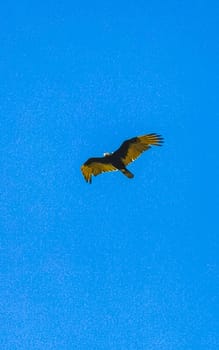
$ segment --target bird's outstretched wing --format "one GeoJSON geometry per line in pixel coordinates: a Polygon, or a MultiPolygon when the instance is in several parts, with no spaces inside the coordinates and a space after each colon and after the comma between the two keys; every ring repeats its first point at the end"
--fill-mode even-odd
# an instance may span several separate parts
{"type": "Polygon", "coordinates": [[[107,159],[107,157],[102,157],[98,158],[91,158],[86,161],[81,167],[81,170],[84,177],[87,182],[91,183],[92,179],[92,175],[96,176],[104,172],[117,171],[115,170],[119,170],[113,166],[107,159]]]}
{"type": "Polygon", "coordinates": [[[127,165],[136,159],[141,155],[141,153],[149,149],[152,145],[161,146],[163,142],[163,140],[162,136],[154,133],[150,133],[152,134],[149,134],[132,138],[123,142],[119,149],[114,152],[113,155],[117,157],[118,156],[123,162],[125,166],[127,165]]]}

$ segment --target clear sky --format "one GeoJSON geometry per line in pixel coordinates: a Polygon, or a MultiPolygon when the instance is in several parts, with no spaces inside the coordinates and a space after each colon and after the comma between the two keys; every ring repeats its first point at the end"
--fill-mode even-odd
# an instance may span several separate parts
{"type": "Polygon", "coordinates": [[[218,239],[218,159],[216,152],[218,145],[218,64],[219,58],[218,1],[65,1],[42,1],[34,2],[28,1],[10,2],[0,6],[0,147],[1,151],[0,204],[0,348],[6,350],[200,350],[219,350],[219,331],[218,308],[219,298],[218,239]],[[131,181],[119,173],[107,173],[94,178],[91,186],[85,182],[80,171],[80,165],[90,157],[113,151],[126,139],[151,132],[161,133],[165,139],[164,147],[154,147],[128,167],[136,175],[131,181]]]}

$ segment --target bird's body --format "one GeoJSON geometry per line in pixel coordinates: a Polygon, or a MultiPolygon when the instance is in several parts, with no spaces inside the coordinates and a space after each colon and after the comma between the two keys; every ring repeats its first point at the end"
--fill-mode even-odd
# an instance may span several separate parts
{"type": "Polygon", "coordinates": [[[150,134],[136,137],[130,139],[123,142],[119,149],[112,153],[105,153],[104,157],[100,157],[90,158],[81,166],[81,170],[84,177],[87,182],[91,183],[92,179],[92,175],[97,176],[103,172],[114,171],[120,171],[129,178],[133,178],[135,176],[125,167],[130,163],[139,157],[141,153],[145,151],[151,147],[151,145],[161,146],[163,139],[160,135],[154,133],[150,134]]]}

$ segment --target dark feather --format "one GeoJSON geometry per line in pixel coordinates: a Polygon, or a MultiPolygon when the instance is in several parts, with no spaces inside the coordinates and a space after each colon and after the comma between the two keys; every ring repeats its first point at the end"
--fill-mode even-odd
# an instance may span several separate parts
{"type": "Polygon", "coordinates": [[[90,158],[82,165],[81,170],[86,181],[91,183],[92,175],[96,176],[104,172],[120,170],[123,174],[129,178],[133,178],[134,175],[126,169],[127,165],[139,157],[141,153],[149,149],[153,145],[157,146],[161,146],[163,142],[162,136],[154,133],[149,134],[132,138],[123,142],[121,146],[113,153],[104,157],[96,157],[90,158]]]}

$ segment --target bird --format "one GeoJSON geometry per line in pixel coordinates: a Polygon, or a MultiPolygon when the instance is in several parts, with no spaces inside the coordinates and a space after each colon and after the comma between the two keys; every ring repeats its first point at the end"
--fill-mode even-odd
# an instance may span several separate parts
{"type": "Polygon", "coordinates": [[[150,133],[145,135],[134,137],[123,142],[119,148],[115,151],[111,153],[104,153],[102,157],[97,157],[89,158],[81,167],[81,171],[84,177],[85,181],[91,184],[92,182],[92,176],[96,176],[104,172],[119,171],[129,179],[133,178],[135,176],[125,167],[129,164],[135,160],[145,151],[151,148],[152,145],[156,146],[160,146],[163,144],[164,140],[162,136],[158,134],[154,133],[150,133]]]}

